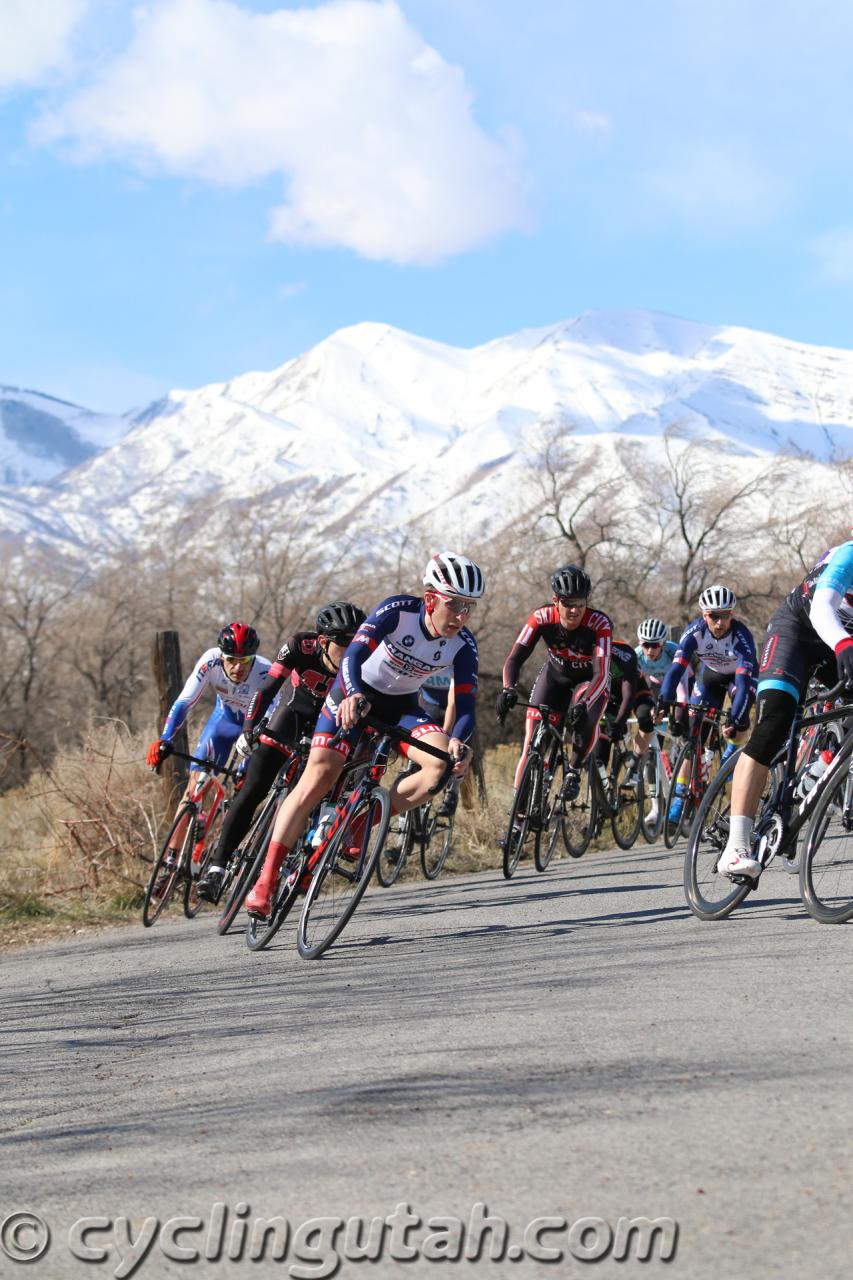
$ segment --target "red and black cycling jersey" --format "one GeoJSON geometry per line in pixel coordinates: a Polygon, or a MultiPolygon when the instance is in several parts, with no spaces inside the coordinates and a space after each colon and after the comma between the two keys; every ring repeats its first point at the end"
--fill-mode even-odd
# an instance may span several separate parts
{"type": "Polygon", "coordinates": [[[514,688],[523,666],[541,636],[548,650],[547,664],[554,678],[573,685],[589,680],[589,686],[583,695],[583,702],[590,704],[608,689],[612,640],[611,620],[602,612],[586,608],[577,628],[569,630],[560,623],[558,607],[552,604],[536,610],[527,619],[508,656],[503,671],[504,688],[514,688]]]}
{"type": "Polygon", "coordinates": [[[265,682],[256,695],[246,715],[244,730],[249,733],[256,727],[287,680],[292,688],[283,693],[279,706],[288,705],[305,716],[317,716],[326,695],[334,683],[337,673],[324,662],[323,651],[318,642],[318,635],[314,632],[298,632],[284,641],[270,668],[265,682]]]}

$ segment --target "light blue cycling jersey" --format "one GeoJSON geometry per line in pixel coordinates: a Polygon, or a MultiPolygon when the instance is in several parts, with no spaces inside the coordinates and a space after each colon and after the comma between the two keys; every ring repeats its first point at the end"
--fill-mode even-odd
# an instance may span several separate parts
{"type": "Polygon", "coordinates": [[[674,660],[677,649],[676,643],[672,641],[666,641],[657,657],[651,658],[641,645],[637,645],[635,649],[641,673],[648,680],[656,685],[660,683],[674,660]]]}

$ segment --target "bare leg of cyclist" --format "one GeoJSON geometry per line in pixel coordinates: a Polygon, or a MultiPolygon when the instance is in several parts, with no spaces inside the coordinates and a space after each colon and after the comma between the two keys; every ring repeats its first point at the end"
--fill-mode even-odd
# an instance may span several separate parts
{"type": "Polygon", "coordinates": [[[282,864],[302,831],[312,810],[333,789],[345,764],[345,755],[321,746],[311,749],[304,773],[279,808],[262,871],[246,902],[247,910],[264,917],[269,915],[272,896],[275,890],[282,864]]]}
{"type": "MultiPolygon", "coordinates": [[[[430,790],[440,781],[444,768],[444,763],[412,747],[407,747],[407,759],[420,767],[417,771],[397,780],[391,788],[391,804],[392,812],[397,814],[419,806],[430,798],[430,790]]],[[[446,752],[448,747],[448,738],[443,732],[429,733],[421,739],[424,743],[446,752]]]]}

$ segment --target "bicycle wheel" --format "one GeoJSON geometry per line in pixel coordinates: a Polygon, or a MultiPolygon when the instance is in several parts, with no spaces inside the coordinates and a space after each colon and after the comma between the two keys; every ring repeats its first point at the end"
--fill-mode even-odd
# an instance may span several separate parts
{"type": "Polygon", "coordinates": [[[543,780],[543,795],[541,808],[544,814],[542,836],[536,845],[534,852],[534,860],[537,872],[545,872],[553,856],[560,836],[565,815],[565,803],[563,799],[565,761],[561,751],[554,761],[550,775],[543,780]]]}
{"type": "Polygon", "coordinates": [[[388,791],[378,786],[363,792],[349,805],[346,817],[330,839],[317,864],[303,906],[298,928],[297,945],[300,956],[306,959],[318,958],[337,938],[353,914],[370,881],[390,825],[390,797],[388,791]],[[358,855],[351,854],[354,829],[362,831],[358,855]]]}
{"type": "Polygon", "coordinates": [[[574,858],[580,858],[585,852],[594,834],[598,812],[598,798],[592,776],[593,760],[589,759],[580,767],[580,791],[576,798],[563,804],[564,813],[561,825],[564,844],[569,855],[574,858]]]}
{"type": "Polygon", "coordinates": [[[412,809],[397,817],[394,821],[395,825],[389,827],[388,837],[384,843],[377,861],[376,872],[379,883],[386,888],[394,884],[401,873],[413,848],[418,834],[416,810],[412,809]]]}
{"type": "Polygon", "coordinates": [[[503,845],[502,865],[504,877],[508,879],[512,878],[522,854],[528,835],[534,834],[534,857],[541,833],[536,829],[535,809],[541,793],[542,765],[540,755],[531,750],[526,758],[513,798],[506,835],[503,845]]]}
{"type": "MultiPolygon", "coordinates": [[[[308,853],[301,841],[297,849],[289,855],[283,864],[269,918],[264,920],[248,914],[245,935],[247,947],[254,952],[267,947],[282,926],[299,894],[308,859],[308,853]]],[[[251,884],[255,882],[260,873],[266,851],[266,844],[257,856],[261,863],[253,868],[250,876],[251,884]]]]}
{"type": "Polygon", "coordinates": [[[853,918],[853,779],[848,767],[842,766],[828,782],[819,799],[808,829],[805,848],[800,859],[799,884],[803,902],[810,915],[821,923],[843,923],[853,918]]]}
{"type": "Polygon", "coordinates": [[[242,846],[235,850],[228,861],[222,892],[227,894],[225,905],[217,925],[219,935],[225,935],[233,923],[247,894],[253,886],[262,868],[278,805],[268,803],[255,821],[242,846]]]}
{"type": "Polygon", "coordinates": [[[717,873],[717,865],[728,840],[730,809],[730,783],[736,760],[733,755],[720,769],[706,791],[690,829],[684,863],[684,886],[688,904],[692,912],[701,920],[714,920],[724,918],[751,892],[748,884],[737,884],[717,873]]]}
{"type": "Polygon", "coordinates": [[[196,811],[194,805],[187,803],[180,807],[165,839],[151,873],[146,890],[142,910],[143,923],[146,928],[152,926],[169,903],[175,889],[189,839],[194,836],[196,811]],[[170,843],[179,827],[188,818],[187,828],[180,851],[176,853],[170,848],[170,843]]]}
{"type": "Polygon", "coordinates": [[[420,851],[420,858],[423,875],[429,880],[435,880],[443,869],[451,848],[455,821],[455,808],[452,813],[445,815],[432,815],[428,809],[422,822],[422,835],[420,851]]]}
{"type": "Polygon", "coordinates": [[[694,775],[698,759],[697,745],[692,739],[683,743],[674,761],[669,791],[666,800],[666,808],[663,827],[664,841],[667,848],[673,848],[692,816],[694,804],[693,800],[695,780],[694,775]],[[682,801],[676,818],[671,816],[673,806],[677,798],[682,801]],[[680,785],[682,793],[678,794],[677,789],[680,785]]]}
{"type": "MultiPolygon", "coordinates": [[[[225,806],[219,803],[215,812],[208,823],[204,835],[204,845],[197,851],[198,837],[192,848],[188,869],[189,873],[184,884],[183,911],[186,917],[192,919],[197,915],[204,901],[198,896],[198,884],[207,871],[218,844],[224,818],[225,806]]],[[[197,831],[200,824],[200,818],[197,823],[197,831]]]]}
{"type": "Polygon", "coordinates": [[[611,816],[611,823],[614,839],[620,848],[627,850],[633,846],[640,832],[643,810],[643,773],[632,751],[622,751],[620,755],[614,772],[616,804],[616,813],[611,816]],[[635,768],[637,780],[634,784],[627,785],[625,779],[631,768],[635,768]]]}
{"type": "Polygon", "coordinates": [[[665,789],[665,778],[662,761],[656,752],[649,752],[644,769],[644,780],[642,792],[641,817],[641,833],[647,843],[654,844],[660,837],[664,821],[665,813],[661,798],[665,789]]]}

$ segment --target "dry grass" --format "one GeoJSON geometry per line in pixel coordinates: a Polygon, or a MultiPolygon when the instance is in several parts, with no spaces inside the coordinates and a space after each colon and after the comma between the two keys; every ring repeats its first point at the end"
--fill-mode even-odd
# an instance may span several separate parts
{"type": "Polygon", "coordinates": [[[24,930],[38,936],[120,918],[138,907],[154,854],[162,837],[162,790],[144,764],[144,740],[129,734],[123,723],[111,721],[90,727],[80,748],[61,754],[35,774],[26,786],[0,796],[0,942],[18,937],[24,930]]]}

